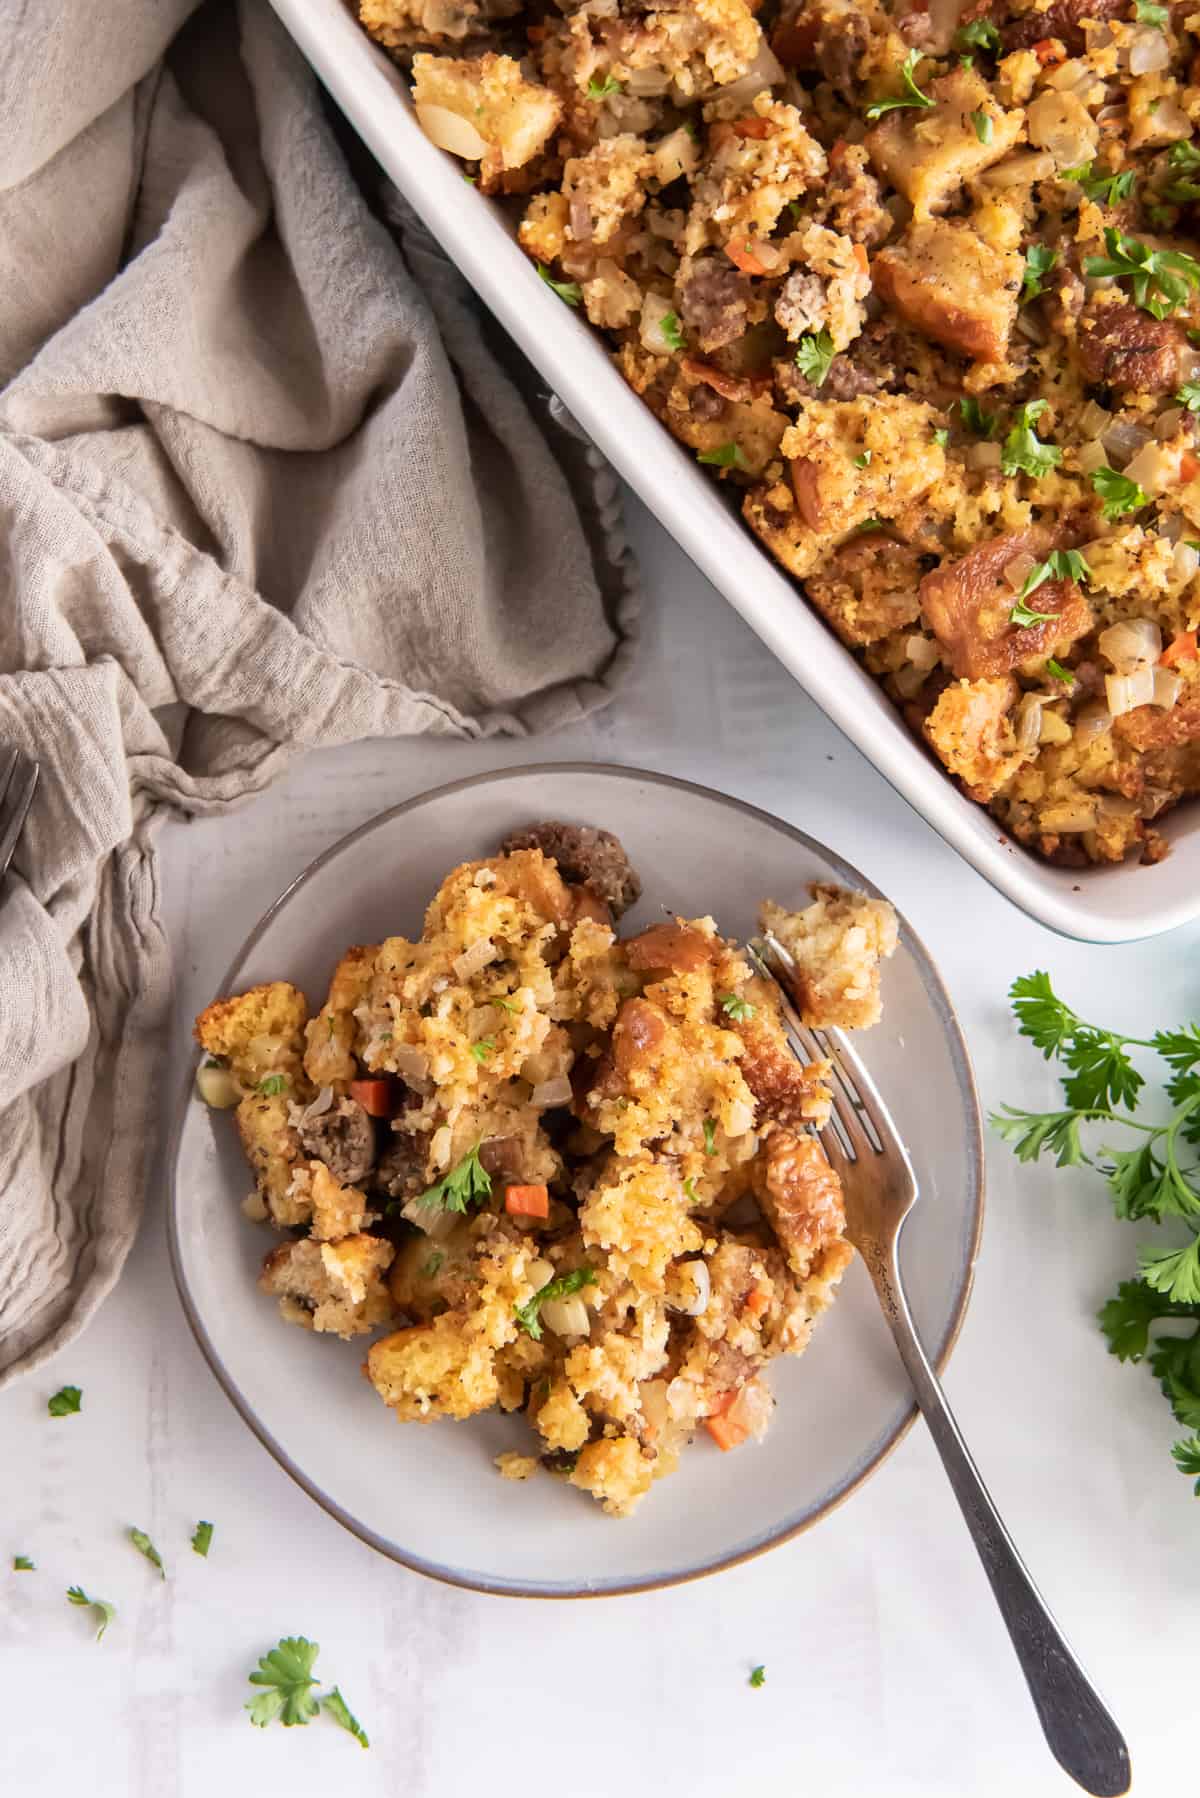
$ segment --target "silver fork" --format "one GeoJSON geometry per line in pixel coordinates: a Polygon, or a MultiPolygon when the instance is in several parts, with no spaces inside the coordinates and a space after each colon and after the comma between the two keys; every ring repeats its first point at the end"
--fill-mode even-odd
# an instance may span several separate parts
{"type": "Polygon", "coordinates": [[[41,766],[16,748],[6,753],[0,751],[0,883],[2,883],[10,865],[36,790],[41,766]]]}
{"type": "Polygon", "coordinates": [[[749,947],[756,965],[779,986],[792,1047],[806,1061],[828,1057],[834,1076],[833,1114],[820,1140],[844,1187],[848,1234],[869,1272],[907,1374],[945,1468],[1013,1644],[1051,1752],[1066,1772],[1085,1790],[1102,1798],[1119,1798],[1131,1785],[1130,1759],[1121,1732],[1064,1637],[1020,1557],[982,1481],[915,1330],[903,1286],[898,1257],[899,1231],[920,1194],[912,1165],[887,1108],[862,1061],[840,1030],[814,1031],[803,1025],[788,989],[796,968],[787,950],[769,932],[749,947]]]}

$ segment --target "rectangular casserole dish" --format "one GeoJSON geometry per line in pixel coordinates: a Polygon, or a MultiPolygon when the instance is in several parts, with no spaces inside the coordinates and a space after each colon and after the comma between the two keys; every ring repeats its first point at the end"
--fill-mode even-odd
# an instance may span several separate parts
{"type": "Polygon", "coordinates": [[[554,295],[516,244],[504,212],[463,180],[460,164],[428,142],[414,118],[403,75],[366,36],[342,0],[271,0],[275,11],[373,154],[490,309],[600,449],[712,583],[745,619],[813,699],[901,795],[980,873],[1024,911],[1054,931],[1083,940],[1114,943],[1164,932],[1200,914],[1200,802],[1182,804],[1163,823],[1172,853],[1158,866],[1124,865],[1078,869],[1053,867],[1013,841],[984,808],[967,799],[909,731],[891,703],[727,506],[717,488],[619,376],[598,333],[554,295]]]}

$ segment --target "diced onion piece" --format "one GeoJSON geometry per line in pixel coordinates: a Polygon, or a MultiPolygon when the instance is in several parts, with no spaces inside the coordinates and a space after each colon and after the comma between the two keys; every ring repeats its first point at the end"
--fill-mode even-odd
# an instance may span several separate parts
{"type": "Polygon", "coordinates": [[[216,1109],[229,1109],[237,1105],[243,1096],[240,1086],[229,1069],[217,1064],[202,1064],[196,1073],[196,1087],[199,1097],[210,1107],[216,1109]]]}
{"type": "Polygon", "coordinates": [[[667,1383],[661,1379],[642,1381],[639,1390],[642,1416],[651,1434],[656,1437],[664,1431],[668,1422],[667,1383]]]}
{"type": "Polygon", "coordinates": [[[755,1118],[754,1105],[742,1100],[734,1100],[729,1104],[724,1128],[726,1136],[730,1138],[741,1137],[753,1129],[755,1118]]]}
{"type": "Polygon", "coordinates": [[[438,147],[465,160],[479,160],[487,154],[489,146],[474,125],[457,112],[433,103],[416,104],[415,110],[418,121],[426,136],[438,147]]]}
{"type": "Polygon", "coordinates": [[[1118,419],[1103,435],[1103,443],[1115,466],[1121,467],[1145,445],[1150,441],[1150,434],[1130,420],[1118,419]]]}
{"type": "Polygon", "coordinates": [[[1165,442],[1177,435],[1180,428],[1187,417],[1187,413],[1182,407],[1172,406],[1163,411],[1157,418],[1154,429],[1154,435],[1158,441],[1165,442]]]}
{"type": "Polygon", "coordinates": [[[558,1107],[569,1103],[572,1097],[571,1081],[565,1076],[556,1076],[539,1083],[532,1088],[531,1101],[535,1107],[558,1107]]]}
{"type": "Polygon", "coordinates": [[[1098,141],[1098,131],[1085,106],[1072,94],[1048,90],[1042,92],[1027,109],[1026,115],[1031,143],[1051,154],[1057,167],[1068,168],[1089,160],[1094,156],[1098,141]]]}
{"type": "Polygon", "coordinates": [[[1091,474],[1097,469],[1107,465],[1106,453],[1102,444],[1096,441],[1084,442],[1078,453],[1078,463],[1082,473],[1091,474]]]}
{"type": "Polygon", "coordinates": [[[1040,737],[1043,707],[1041,701],[1035,694],[1027,693],[1022,698],[1016,710],[1014,726],[1016,741],[1019,748],[1026,751],[1032,751],[1038,744],[1040,737]]]}
{"type": "Polygon", "coordinates": [[[590,1319],[586,1306],[577,1294],[566,1298],[545,1301],[540,1308],[539,1315],[543,1324],[558,1335],[566,1337],[581,1337],[590,1334],[590,1319]]]}
{"type": "Polygon", "coordinates": [[[966,8],[967,0],[929,0],[927,12],[928,28],[924,45],[932,54],[943,54],[949,50],[963,12],[966,8]]]}
{"type": "Polygon", "coordinates": [[[647,67],[629,70],[623,78],[623,85],[627,93],[638,97],[651,98],[663,95],[669,90],[670,78],[661,68],[647,67]]]}
{"type": "Polygon", "coordinates": [[[442,1240],[451,1233],[459,1220],[459,1213],[433,1206],[424,1206],[417,1197],[408,1201],[401,1209],[400,1215],[424,1234],[434,1240],[442,1240]]]}
{"type": "Polygon", "coordinates": [[[966,452],[965,460],[972,469],[980,471],[1001,467],[1001,445],[994,442],[982,441],[970,445],[966,452]]]}
{"type": "Polygon", "coordinates": [[[645,296],[642,305],[639,329],[639,337],[644,348],[652,354],[663,356],[671,354],[672,348],[663,333],[661,322],[673,312],[672,300],[660,294],[649,291],[645,296]]]}
{"type": "Polygon", "coordinates": [[[555,1270],[553,1264],[541,1257],[537,1257],[529,1261],[526,1267],[526,1276],[535,1291],[540,1290],[555,1278],[555,1270]]]}
{"type": "Polygon", "coordinates": [[[1165,445],[1152,441],[1147,443],[1132,457],[1125,470],[1127,478],[1137,483],[1152,498],[1178,481],[1180,462],[1179,452],[1165,445]]]}
{"type": "Polygon", "coordinates": [[[1170,48],[1164,32],[1156,27],[1137,32],[1129,47],[1128,65],[1131,75],[1138,76],[1158,71],[1167,67],[1170,59],[1170,48]]]}
{"type": "Polygon", "coordinates": [[[427,1079],[429,1072],[429,1059],[426,1052],[415,1045],[401,1042],[395,1045],[392,1052],[392,1057],[398,1073],[406,1080],[414,1084],[420,1084],[427,1079]]]}
{"type": "Polygon", "coordinates": [[[1098,648],[1119,674],[1126,674],[1157,662],[1162,652],[1162,638],[1159,626],[1151,620],[1146,619],[1123,620],[1106,628],[1098,638],[1098,648]]]}
{"type": "Polygon", "coordinates": [[[1192,126],[1189,117],[1177,100],[1168,95],[1160,99],[1154,110],[1154,128],[1157,137],[1187,138],[1191,136],[1192,126]]]}
{"type": "Polygon", "coordinates": [[[1155,670],[1149,666],[1124,674],[1112,674],[1105,677],[1106,698],[1109,711],[1116,718],[1153,701],[1155,688],[1155,670]]]}
{"type": "Polygon", "coordinates": [[[1025,152],[1008,157],[985,171],[980,178],[982,184],[995,188],[1003,188],[1032,183],[1048,178],[1054,174],[1056,165],[1054,156],[1044,151],[1036,151],[1031,153],[1025,152]]]}
{"type": "Polygon", "coordinates": [[[673,1288],[667,1302],[670,1309],[692,1317],[703,1315],[708,1307],[711,1295],[711,1284],[708,1264],[700,1258],[679,1264],[674,1277],[678,1288],[673,1288]]]}
{"type": "Polygon", "coordinates": [[[461,981],[468,981],[477,973],[497,959],[498,951],[491,939],[485,937],[472,944],[457,957],[452,964],[456,977],[461,981]]]}
{"type": "Polygon", "coordinates": [[[1079,419],[1079,428],[1084,438],[1090,440],[1100,437],[1112,423],[1113,414],[1095,401],[1089,400],[1082,410],[1079,419]]]}
{"type": "Polygon", "coordinates": [[[1074,725],[1075,733],[1081,743],[1086,743],[1094,738],[1111,730],[1112,726],[1112,715],[1098,699],[1087,703],[1076,717],[1074,725]]]}
{"type": "Polygon", "coordinates": [[[333,1101],[333,1090],[331,1086],[322,1086],[317,1095],[301,1113],[300,1121],[304,1123],[324,1115],[331,1108],[333,1101]]]}
{"type": "Polygon", "coordinates": [[[774,1400],[768,1387],[761,1380],[753,1379],[741,1388],[727,1414],[730,1421],[743,1429],[756,1440],[761,1440],[768,1429],[774,1407],[774,1400]]]}
{"type": "Polygon", "coordinates": [[[1118,818],[1126,818],[1137,816],[1141,809],[1140,801],[1117,794],[1105,793],[1097,798],[1097,813],[1102,816],[1118,818]]]}
{"type": "Polygon", "coordinates": [[[1165,668],[1158,667],[1153,670],[1153,691],[1151,703],[1162,708],[1169,709],[1175,705],[1178,700],[1184,684],[1181,676],[1165,668]]]}
{"type": "Polygon", "coordinates": [[[1039,826],[1045,831],[1060,834],[1076,834],[1094,829],[1097,817],[1097,805],[1095,800],[1074,800],[1047,808],[1038,819],[1039,826]]]}
{"type": "Polygon", "coordinates": [[[910,699],[917,694],[927,679],[928,671],[910,663],[907,663],[891,676],[896,689],[903,698],[910,699]]]}
{"type": "Polygon", "coordinates": [[[1073,733],[1071,726],[1067,720],[1047,706],[1042,709],[1039,737],[1039,743],[1055,745],[1071,741],[1073,733]]]}
{"type": "Polygon", "coordinates": [[[655,177],[663,187],[697,168],[699,158],[699,144],[686,128],[681,126],[656,143],[652,153],[655,177]]]}
{"type": "Polygon", "coordinates": [[[1022,552],[1015,556],[1004,566],[1003,573],[1004,580],[1013,592],[1020,592],[1028,576],[1037,564],[1036,558],[1027,552],[1022,552]]]}
{"type": "Polygon", "coordinates": [[[729,84],[717,86],[693,97],[702,98],[718,98],[723,101],[752,102],[760,92],[785,82],[785,71],[764,37],[753,61],[744,74],[729,84]]]}
{"type": "Polygon", "coordinates": [[[1040,344],[1044,344],[1049,341],[1049,334],[1039,318],[1030,310],[1024,310],[1017,315],[1016,328],[1021,334],[1033,342],[1040,344]]]}
{"type": "Polygon", "coordinates": [[[1195,575],[1200,567],[1200,554],[1189,542],[1178,541],[1173,553],[1172,564],[1172,574],[1182,582],[1190,581],[1195,575]]]}
{"type": "Polygon", "coordinates": [[[939,662],[941,652],[939,645],[933,639],[915,634],[905,639],[904,646],[905,655],[910,663],[923,672],[928,672],[939,662]]]}

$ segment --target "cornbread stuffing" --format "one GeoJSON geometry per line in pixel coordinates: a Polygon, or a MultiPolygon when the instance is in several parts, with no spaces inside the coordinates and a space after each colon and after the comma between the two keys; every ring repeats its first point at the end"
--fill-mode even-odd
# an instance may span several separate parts
{"type": "MultiPolygon", "coordinates": [[[[497,1459],[504,1478],[523,1481],[541,1467],[566,1479],[617,1516],[627,1515],[700,1427],[725,1451],[765,1432],[774,1405],[763,1371],[774,1355],[801,1353],[850,1260],[840,1186],[814,1133],[829,1117],[828,1063],[801,1064],[786,1046],[776,986],[758,975],[709,917],[663,919],[621,938],[615,920],[642,888],[617,839],[592,828],[550,822],[513,835],[495,856],[452,869],[429,905],[421,935],[347,950],[315,1015],[297,988],[279,980],[212,1003],[195,1022],[209,1080],[232,1083],[237,1125],[256,1184],[245,1211],[286,1234],[265,1258],[259,1283],[289,1323],[348,1339],[372,1335],[363,1372],[399,1420],[465,1419],[492,1408],[526,1413],[535,1446],[497,1459]]],[[[823,884],[799,913],[766,901],[761,920],[791,952],[804,1021],[859,1029],[878,1020],[881,965],[897,946],[896,918],[886,903],[823,884]]]]}
{"type": "Polygon", "coordinates": [[[561,299],[608,334],[618,370],[672,433],[724,483],[750,526],[963,789],[1033,851],[1067,866],[1165,855],[1158,820],[1200,785],[1200,259],[1200,9],[1130,0],[604,0],[358,0],[361,23],[411,74],[417,118],[432,141],[461,158],[480,188],[510,206],[519,242],[561,299]]]}

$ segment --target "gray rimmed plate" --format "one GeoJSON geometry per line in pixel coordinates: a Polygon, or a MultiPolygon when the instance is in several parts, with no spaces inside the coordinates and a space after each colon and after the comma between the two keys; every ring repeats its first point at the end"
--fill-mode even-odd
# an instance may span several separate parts
{"type": "MultiPolygon", "coordinates": [[[[677,1473],[653,1489],[634,1518],[617,1521],[551,1475],[513,1484],[499,1479],[492,1458],[503,1449],[531,1446],[521,1418],[490,1416],[459,1423],[398,1426],[360,1374],[363,1349],[286,1326],[254,1281],[272,1237],[240,1213],[249,1182],[231,1118],[197,1102],[190,1077],[174,1125],[169,1231],[175,1277],[190,1324],[211,1367],[243,1418],[285,1469],[344,1526],[398,1562],[451,1583],[507,1594],[563,1598],[653,1588],[708,1573],[762,1551],[814,1523],[873,1471],[913,1420],[910,1395],[866,1277],[855,1265],[803,1358],[774,1362],[770,1375],[779,1403],[767,1440],[723,1456],[707,1439],[691,1446],[677,1473]]],[[[612,766],[556,764],[497,772],[444,786],[384,813],[339,842],[306,870],[256,925],[224,978],[223,993],[276,977],[293,980],[319,1005],[334,964],[347,945],[418,932],[425,905],[453,864],[493,852],[504,833],[537,819],[554,818],[603,826],[620,836],[644,880],[644,894],[626,929],[661,916],[661,908],[714,916],[724,932],[746,938],[762,896],[800,906],[813,879],[832,879],[876,893],[859,872],[803,833],[740,801],[670,777],[612,766]]],[[[946,993],[920,940],[902,923],[900,947],[885,971],[885,1018],[859,1044],[907,1140],[923,1193],[902,1239],[905,1280],[919,1330],[940,1361],[954,1342],[968,1299],[983,1216],[981,1121],[967,1052],[946,993]]]]}

